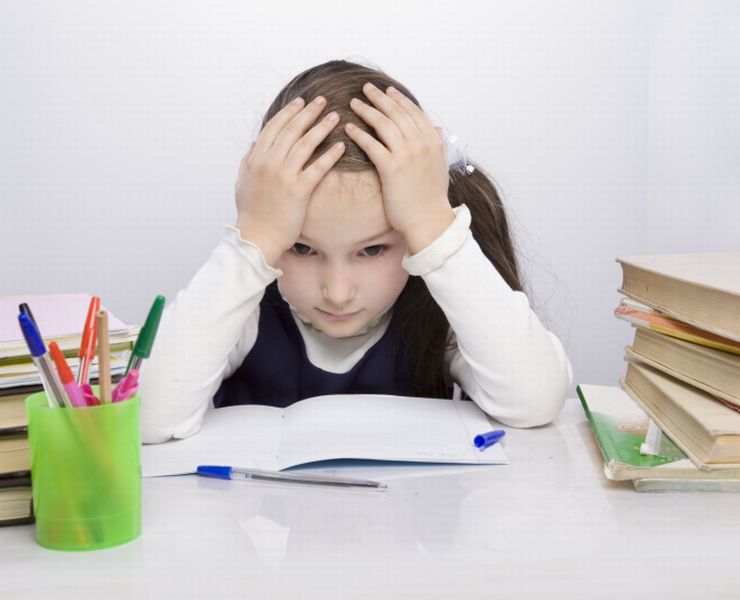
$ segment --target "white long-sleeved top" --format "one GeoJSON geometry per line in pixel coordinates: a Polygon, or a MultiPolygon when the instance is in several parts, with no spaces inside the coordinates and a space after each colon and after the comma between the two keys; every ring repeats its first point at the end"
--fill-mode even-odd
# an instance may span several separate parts
{"type": "MultiPolygon", "coordinates": [[[[470,231],[470,212],[465,205],[454,208],[455,220],[437,239],[412,257],[406,254],[401,265],[412,275],[420,275],[450,323],[457,345],[445,355],[453,379],[485,412],[505,424],[517,427],[537,426],[551,421],[559,412],[572,382],[572,369],[560,340],[540,324],[524,293],[512,290],[481,250],[470,231]]],[[[227,226],[224,236],[205,263],[163,313],[151,357],[142,364],[140,386],[143,443],[156,443],[196,433],[219,385],[238,368],[257,340],[259,305],[266,287],[283,273],[267,264],[258,246],[241,238],[236,227],[227,226]]],[[[382,336],[390,321],[392,307],[357,335],[347,338],[333,338],[315,329],[305,317],[293,311],[294,319],[304,341],[309,361],[323,370],[338,373],[349,371],[382,336]]]]}

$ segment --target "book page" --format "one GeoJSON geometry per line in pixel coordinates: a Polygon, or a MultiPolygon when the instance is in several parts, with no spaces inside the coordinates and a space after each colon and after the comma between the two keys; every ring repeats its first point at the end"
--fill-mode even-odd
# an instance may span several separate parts
{"type": "Polygon", "coordinates": [[[143,445],[141,455],[143,477],[189,473],[194,473],[198,465],[216,465],[266,469],[273,470],[278,469],[278,454],[283,418],[283,409],[258,405],[242,405],[211,409],[206,412],[200,431],[189,438],[168,441],[161,444],[143,445]]]}
{"type": "Polygon", "coordinates": [[[285,409],[284,431],[279,452],[281,469],[313,461],[342,458],[422,462],[493,464],[508,462],[500,443],[481,452],[473,446],[473,436],[493,429],[486,416],[473,402],[385,395],[365,395],[353,394],[315,397],[303,400],[285,409]]]}

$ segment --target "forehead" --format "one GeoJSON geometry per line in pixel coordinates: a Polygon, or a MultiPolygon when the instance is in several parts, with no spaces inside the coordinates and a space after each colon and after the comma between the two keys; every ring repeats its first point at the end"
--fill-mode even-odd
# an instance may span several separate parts
{"type": "Polygon", "coordinates": [[[375,171],[345,172],[333,170],[326,174],[314,191],[311,197],[301,237],[325,246],[348,246],[366,240],[371,236],[390,230],[390,225],[384,212],[380,181],[375,171]]]}

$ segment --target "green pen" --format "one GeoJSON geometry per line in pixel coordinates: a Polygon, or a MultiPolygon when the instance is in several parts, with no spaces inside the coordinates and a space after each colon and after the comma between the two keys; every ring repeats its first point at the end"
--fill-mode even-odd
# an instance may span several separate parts
{"type": "Polygon", "coordinates": [[[165,297],[161,295],[157,295],[148,314],[145,323],[138,336],[128,363],[124,376],[128,374],[131,369],[139,369],[142,361],[150,356],[151,351],[165,304],[165,297]]]}

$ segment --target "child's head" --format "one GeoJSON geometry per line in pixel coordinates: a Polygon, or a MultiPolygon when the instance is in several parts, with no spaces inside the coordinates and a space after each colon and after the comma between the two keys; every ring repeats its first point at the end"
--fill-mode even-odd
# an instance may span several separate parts
{"type": "MultiPolygon", "coordinates": [[[[321,94],[326,100],[326,106],[317,121],[333,110],[339,115],[339,122],[314,151],[310,164],[338,141],[344,142],[345,150],[330,172],[321,181],[312,195],[302,233],[294,247],[283,254],[277,265],[285,273],[278,281],[282,295],[305,317],[331,337],[348,337],[356,334],[395,303],[394,311],[401,312],[402,336],[411,358],[415,394],[432,396],[450,396],[452,383],[442,361],[448,344],[449,324],[420,277],[410,277],[400,264],[407,249],[403,236],[391,228],[384,211],[381,186],[375,166],[366,154],[345,132],[344,124],[350,122],[379,140],[377,133],[349,107],[352,97],[363,98],[362,86],[369,81],[382,91],[392,85],[419,106],[419,102],[404,85],[376,69],[341,60],[328,62],[309,69],[298,75],[283,88],[267,111],[262,122],[262,128],[293,98],[300,96],[308,101],[321,94]],[[337,318],[328,313],[348,316],[337,318]]],[[[448,197],[452,207],[465,203],[471,211],[473,235],[489,259],[513,289],[521,289],[516,261],[502,204],[491,181],[477,165],[471,175],[465,172],[463,164],[450,166],[448,197]]]]}

